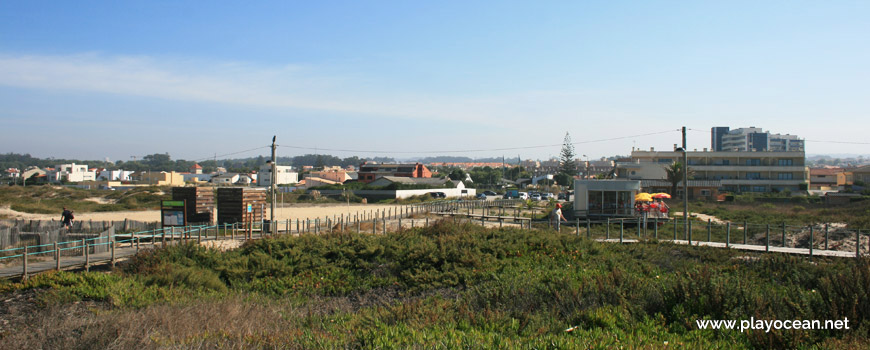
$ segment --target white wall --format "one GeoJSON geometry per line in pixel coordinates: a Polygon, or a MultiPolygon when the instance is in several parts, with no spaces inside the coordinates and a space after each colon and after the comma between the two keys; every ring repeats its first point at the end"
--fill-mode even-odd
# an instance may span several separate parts
{"type": "Polygon", "coordinates": [[[476,189],[458,188],[440,188],[436,189],[429,189],[407,190],[396,190],[396,198],[407,198],[418,195],[424,195],[433,192],[443,192],[449,198],[463,198],[467,197],[474,198],[476,195],[476,189]],[[462,191],[466,191],[466,193],[462,193],[462,191]]]}
{"type": "MultiPolygon", "coordinates": [[[[291,166],[276,166],[277,175],[276,178],[276,185],[289,184],[299,183],[298,173],[293,171],[291,166]]],[[[271,186],[271,165],[262,165],[258,177],[258,185],[264,187],[271,186]]]]}

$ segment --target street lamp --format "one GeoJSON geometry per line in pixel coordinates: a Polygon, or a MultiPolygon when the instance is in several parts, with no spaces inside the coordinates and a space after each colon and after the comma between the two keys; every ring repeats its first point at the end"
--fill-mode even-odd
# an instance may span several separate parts
{"type": "Polygon", "coordinates": [[[584,178],[589,179],[589,163],[588,156],[584,154],[582,156],[586,159],[585,166],[584,178]]]}

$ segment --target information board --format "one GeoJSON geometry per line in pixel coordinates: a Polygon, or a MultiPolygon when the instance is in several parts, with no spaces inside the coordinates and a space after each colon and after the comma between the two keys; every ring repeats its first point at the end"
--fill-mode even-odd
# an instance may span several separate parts
{"type": "Polygon", "coordinates": [[[187,226],[186,209],[186,201],[178,201],[166,200],[161,202],[161,222],[163,227],[183,226],[187,226]]]}

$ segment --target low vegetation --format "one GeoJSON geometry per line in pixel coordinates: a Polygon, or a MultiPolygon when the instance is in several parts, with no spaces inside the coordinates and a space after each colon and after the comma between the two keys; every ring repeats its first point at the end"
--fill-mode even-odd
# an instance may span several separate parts
{"type": "MultiPolygon", "coordinates": [[[[773,203],[699,202],[690,203],[690,211],[714,216],[724,220],[740,222],[745,221],[752,223],[767,223],[776,224],[784,222],[789,225],[807,225],[823,223],[846,223],[849,228],[860,229],[870,229],[870,201],[861,201],[838,206],[831,206],[823,204],[793,203],[773,203]]],[[[680,203],[672,203],[671,208],[682,208],[680,203]]]]}
{"type": "Polygon", "coordinates": [[[59,186],[46,186],[0,186],[0,206],[9,206],[12,210],[29,213],[42,214],[59,214],[64,206],[77,212],[121,211],[126,210],[159,209],[160,201],[170,199],[170,188],[156,187],[144,187],[123,191],[99,190],[91,190],[59,186]]]}
{"type": "Polygon", "coordinates": [[[253,241],[234,251],[220,252],[189,244],[146,252],[111,273],[51,273],[38,275],[25,282],[0,284],[6,300],[19,300],[17,312],[5,312],[0,337],[8,348],[58,347],[69,348],[390,348],[663,348],[858,348],[870,346],[870,260],[814,258],[812,264],[803,258],[776,254],[760,255],[711,248],[655,243],[623,245],[601,243],[552,231],[496,230],[441,221],[430,227],[386,235],[342,234],[277,238],[253,241]],[[849,318],[850,330],[788,330],[718,331],[697,329],[696,319],[750,319],[772,320],[835,320],[849,318]]]}

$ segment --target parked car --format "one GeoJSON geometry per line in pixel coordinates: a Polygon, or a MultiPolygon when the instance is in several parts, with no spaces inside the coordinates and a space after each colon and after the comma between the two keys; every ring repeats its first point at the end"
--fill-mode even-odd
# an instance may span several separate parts
{"type": "Polygon", "coordinates": [[[535,200],[542,200],[542,196],[540,194],[536,193],[530,195],[530,199],[535,200]]]}
{"type": "Polygon", "coordinates": [[[564,193],[559,193],[558,195],[558,199],[561,200],[567,200],[567,195],[564,193]]]}
{"type": "Polygon", "coordinates": [[[497,196],[497,193],[496,193],[492,191],[486,190],[488,191],[483,191],[482,193],[487,196],[497,196]]]}
{"type": "Polygon", "coordinates": [[[487,199],[487,195],[485,193],[481,193],[476,195],[476,198],[481,200],[485,200],[487,199]]]}
{"type": "Polygon", "coordinates": [[[446,198],[446,194],[443,192],[431,192],[428,194],[434,198],[446,198]]]}
{"type": "Polygon", "coordinates": [[[540,194],[541,200],[550,200],[548,199],[553,198],[552,194],[548,193],[542,193],[540,194]]]}
{"type": "Polygon", "coordinates": [[[529,199],[529,197],[528,193],[524,192],[518,192],[518,198],[524,200],[529,199]]]}

